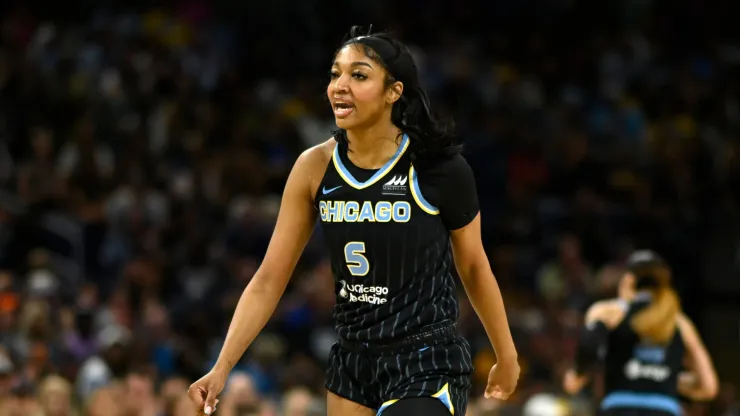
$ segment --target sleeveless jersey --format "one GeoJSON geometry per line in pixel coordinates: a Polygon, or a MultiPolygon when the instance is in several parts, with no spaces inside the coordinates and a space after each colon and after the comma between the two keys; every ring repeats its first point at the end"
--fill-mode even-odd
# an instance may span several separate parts
{"type": "Polygon", "coordinates": [[[396,153],[380,170],[360,169],[352,164],[347,157],[345,146],[337,144],[315,198],[325,242],[328,246],[335,283],[336,299],[333,315],[338,336],[344,340],[366,342],[399,339],[416,332],[427,325],[457,320],[458,312],[455,284],[450,272],[453,264],[448,232],[439,216],[439,210],[425,199],[419,188],[419,179],[408,154],[409,139],[405,134],[396,153]]]}
{"type": "Polygon", "coordinates": [[[606,394],[602,403],[602,408],[635,408],[659,411],[680,415],[677,386],[685,350],[680,331],[676,330],[670,342],[665,345],[652,345],[647,342],[643,342],[631,327],[630,322],[635,314],[649,305],[650,300],[639,300],[628,305],[628,310],[622,322],[609,334],[606,355],[604,361],[606,394]]]}

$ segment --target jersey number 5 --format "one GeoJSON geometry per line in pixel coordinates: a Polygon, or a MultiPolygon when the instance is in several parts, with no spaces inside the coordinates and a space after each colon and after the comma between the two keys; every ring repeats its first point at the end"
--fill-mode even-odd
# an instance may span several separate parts
{"type": "Polygon", "coordinates": [[[350,242],[345,245],[344,252],[345,260],[350,273],[354,276],[364,276],[368,274],[370,267],[368,260],[363,254],[365,253],[365,242],[350,242]]]}

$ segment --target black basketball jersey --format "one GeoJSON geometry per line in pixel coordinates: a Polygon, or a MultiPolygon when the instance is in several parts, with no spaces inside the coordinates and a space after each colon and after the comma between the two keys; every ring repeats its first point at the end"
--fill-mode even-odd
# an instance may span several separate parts
{"type": "Polygon", "coordinates": [[[671,340],[665,345],[655,345],[640,339],[639,335],[631,328],[630,321],[635,314],[649,305],[650,299],[642,299],[625,305],[628,310],[622,322],[609,334],[607,349],[604,362],[605,372],[605,395],[601,408],[633,408],[660,411],[672,414],[680,414],[680,405],[678,401],[678,377],[681,370],[685,349],[680,332],[677,328],[671,340]]]}
{"type": "Polygon", "coordinates": [[[396,153],[380,170],[359,169],[348,160],[345,146],[336,146],[315,198],[324,237],[329,249],[337,299],[333,313],[337,334],[343,339],[362,342],[397,339],[428,325],[457,319],[458,313],[455,285],[451,272],[453,264],[448,232],[439,215],[439,210],[425,199],[419,187],[419,178],[408,155],[409,139],[405,134],[396,153]]]}

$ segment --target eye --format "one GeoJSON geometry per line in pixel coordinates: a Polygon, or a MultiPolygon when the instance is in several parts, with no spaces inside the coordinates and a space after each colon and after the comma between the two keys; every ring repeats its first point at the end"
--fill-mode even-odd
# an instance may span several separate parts
{"type": "Polygon", "coordinates": [[[338,71],[333,70],[329,72],[329,75],[330,79],[335,79],[339,77],[339,75],[338,71]]]}
{"type": "Polygon", "coordinates": [[[367,75],[364,74],[360,72],[354,72],[352,75],[352,77],[358,80],[365,80],[368,78],[367,75]]]}

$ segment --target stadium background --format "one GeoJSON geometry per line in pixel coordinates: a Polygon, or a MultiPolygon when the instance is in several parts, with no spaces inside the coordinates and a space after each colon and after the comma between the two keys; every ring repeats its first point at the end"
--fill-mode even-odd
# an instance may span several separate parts
{"type": "MultiPolygon", "coordinates": [[[[284,180],[299,151],[328,137],[333,123],[323,94],[331,55],[351,24],[372,24],[397,34],[412,47],[437,110],[455,117],[468,160],[476,174],[482,209],[485,245],[505,297],[524,372],[516,397],[501,408],[479,400],[486,373],[495,360],[482,329],[463,294],[460,328],[473,344],[478,374],[468,415],[519,415],[529,397],[560,397],[558,381],[572,354],[582,312],[593,300],[612,295],[624,255],[637,246],[656,249],[671,261],[686,310],[704,335],[724,384],[713,404],[689,406],[691,415],[740,415],[737,395],[740,312],[740,33],[735,29],[739,3],[729,1],[587,0],[518,0],[296,1],[240,2],[191,0],[161,2],[72,0],[64,2],[4,1],[0,7],[0,415],[190,415],[182,394],[187,384],[207,371],[217,354],[238,296],[258,265],[271,233],[284,180]],[[78,411],[64,411],[70,402],[78,411]]],[[[321,415],[324,360],[334,336],[330,323],[333,285],[317,231],[273,319],[237,368],[218,409],[223,415],[321,415]]],[[[598,386],[561,414],[589,414],[598,386]]]]}

